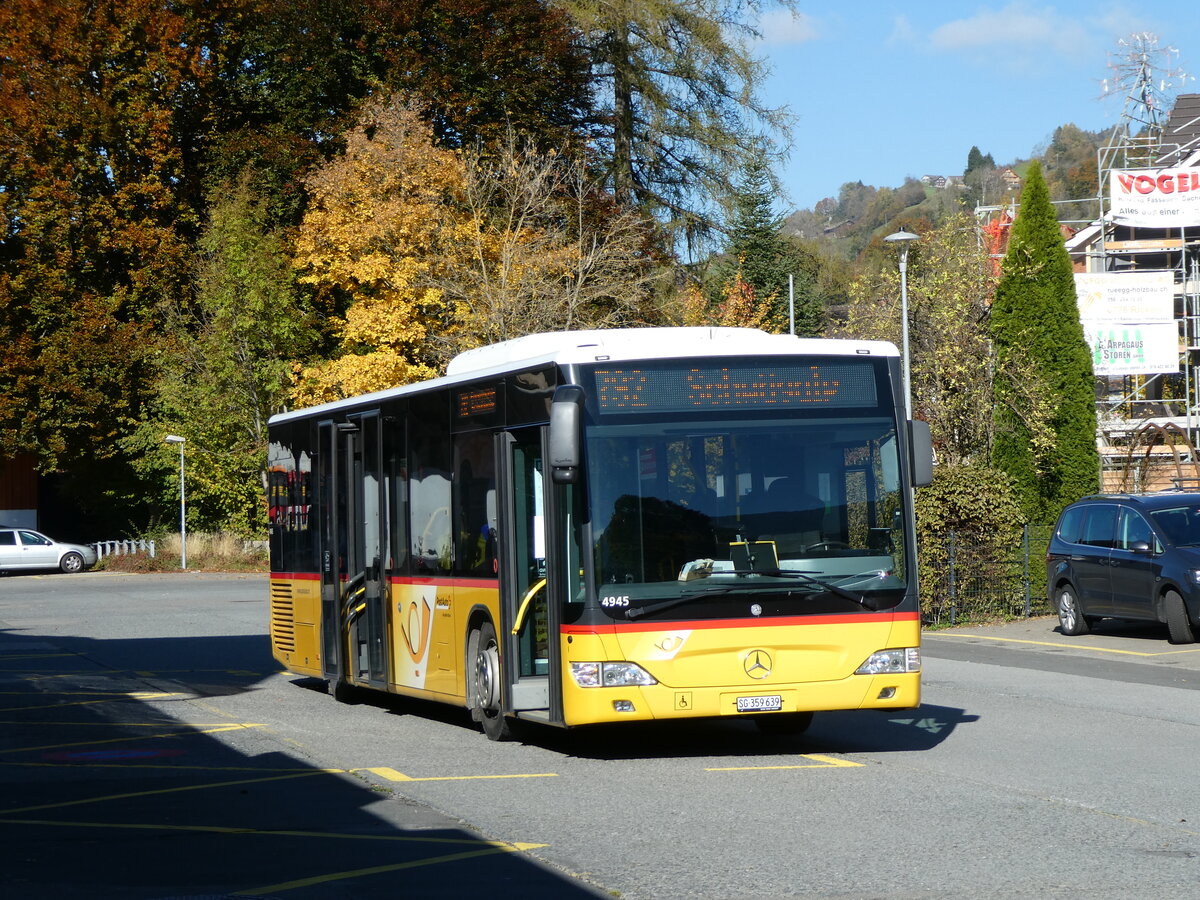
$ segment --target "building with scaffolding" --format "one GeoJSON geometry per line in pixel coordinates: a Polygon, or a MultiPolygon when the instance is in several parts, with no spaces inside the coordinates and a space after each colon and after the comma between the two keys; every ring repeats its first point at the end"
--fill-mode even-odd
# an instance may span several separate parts
{"type": "Polygon", "coordinates": [[[1129,119],[1098,152],[1099,216],[1067,240],[1066,246],[1075,263],[1081,318],[1092,350],[1097,379],[1098,441],[1106,490],[1151,490],[1181,486],[1200,487],[1200,460],[1195,449],[1200,443],[1200,94],[1180,94],[1168,116],[1129,119]]]}

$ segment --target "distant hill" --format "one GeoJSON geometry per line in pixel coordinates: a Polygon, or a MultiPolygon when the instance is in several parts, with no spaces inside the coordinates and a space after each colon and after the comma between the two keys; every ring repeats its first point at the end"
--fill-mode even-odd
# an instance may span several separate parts
{"type": "Polygon", "coordinates": [[[1062,202],[1057,206],[1062,220],[1086,221],[1095,216],[1096,202],[1086,202],[1098,195],[1097,150],[1108,138],[1110,131],[1088,132],[1068,123],[1057,128],[1045,146],[1036,148],[1032,157],[999,165],[991,164],[991,158],[973,148],[963,172],[944,172],[907,180],[901,187],[877,187],[858,182],[843,183],[836,197],[823,198],[813,209],[800,209],[784,219],[783,234],[819,246],[824,254],[854,260],[878,238],[901,228],[920,231],[933,227],[960,210],[1005,205],[1019,195],[1020,177],[1032,159],[1040,159],[1053,200],[1062,202]]]}

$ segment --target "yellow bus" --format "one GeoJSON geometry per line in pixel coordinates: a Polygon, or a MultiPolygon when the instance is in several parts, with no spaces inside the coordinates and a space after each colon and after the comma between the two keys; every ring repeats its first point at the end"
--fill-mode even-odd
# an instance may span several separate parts
{"type": "Polygon", "coordinates": [[[270,421],[270,633],[274,656],[290,672],[324,679],[335,697],[373,689],[464,706],[490,739],[507,739],[522,722],[568,727],[599,723],[727,716],[752,719],[765,732],[802,732],[817,710],[916,707],[920,698],[920,625],[911,488],[931,478],[932,451],[926,423],[905,421],[899,354],[888,343],[807,339],[737,328],[650,328],[537,334],[462,353],[438,379],[276,416],[270,421]]]}

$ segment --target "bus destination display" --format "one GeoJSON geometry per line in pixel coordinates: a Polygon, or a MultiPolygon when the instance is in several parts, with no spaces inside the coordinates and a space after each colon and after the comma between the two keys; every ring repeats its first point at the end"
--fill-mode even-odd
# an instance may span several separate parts
{"type": "Polygon", "coordinates": [[[676,368],[607,366],[594,369],[596,399],[600,412],[676,412],[720,408],[802,408],[818,406],[834,408],[864,408],[877,406],[875,370],[868,362],[855,363],[719,365],[693,366],[676,368]]]}
{"type": "Polygon", "coordinates": [[[475,417],[495,414],[497,407],[497,389],[493,386],[470,388],[457,392],[456,397],[456,415],[458,419],[466,419],[475,417]]]}

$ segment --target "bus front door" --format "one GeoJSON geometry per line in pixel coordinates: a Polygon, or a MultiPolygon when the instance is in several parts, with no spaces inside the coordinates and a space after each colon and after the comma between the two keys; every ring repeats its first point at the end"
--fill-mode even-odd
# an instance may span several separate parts
{"type": "Polygon", "coordinates": [[[383,582],[382,554],[385,543],[381,470],[380,417],[375,413],[363,413],[341,422],[320,423],[319,488],[323,493],[321,506],[328,514],[321,530],[322,624],[325,675],[335,696],[343,697],[347,684],[386,688],[385,615],[386,594],[383,582]]]}
{"type": "Polygon", "coordinates": [[[560,654],[558,641],[561,593],[557,543],[552,537],[556,528],[555,493],[545,475],[545,428],[529,428],[497,435],[500,504],[501,618],[498,631],[503,650],[501,662],[504,686],[502,701],[504,710],[529,720],[561,725],[563,721],[560,654]]]}

